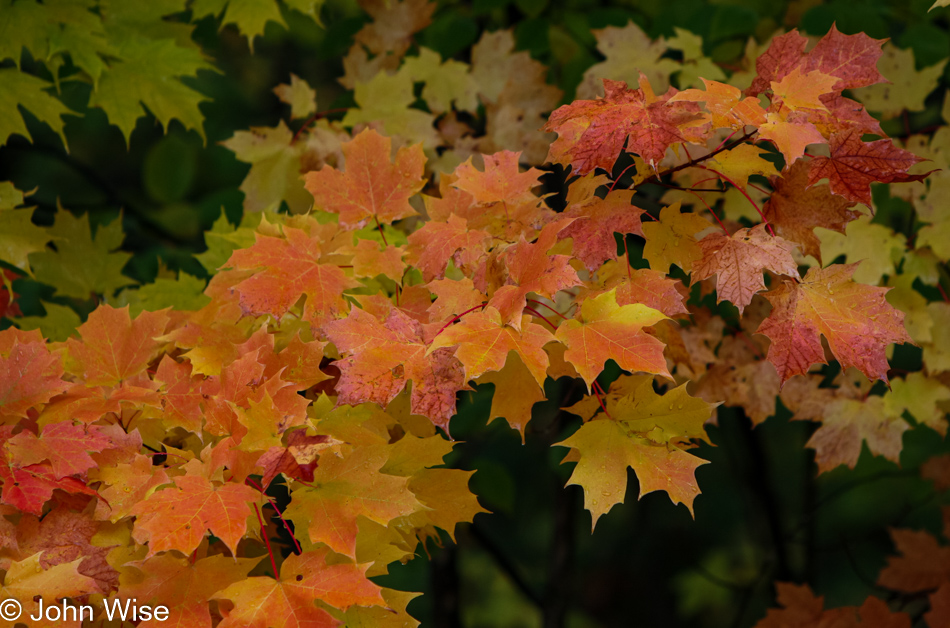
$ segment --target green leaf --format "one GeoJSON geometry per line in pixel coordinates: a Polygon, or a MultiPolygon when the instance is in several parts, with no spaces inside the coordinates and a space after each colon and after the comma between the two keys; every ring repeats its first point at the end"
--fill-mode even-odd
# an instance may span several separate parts
{"type": "Polygon", "coordinates": [[[120,307],[126,305],[130,305],[130,315],[136,317],[143,311],[155,311],[170,307],[174,309],[187,311],[200,309],[211,301],[210,297],[203,294],[206,284],[204,280],[190,275],[181,271],[177,279],[161,278],[156,279],[153,283],[144,285],[138,289],[125,289],[118,297],[116,306],[120,307]]]}
{"type": "Polygon", "coordinates": [[[32,223],[33,208],[13,209],[23,203],[23,194],[9,182],[0,182],[0,260],[12,265],[28,273],[32,273],[27,255],[34,252],[43,251],[50,237],[44,229],[32,223]]]}
{"type": "Polygon", "coordinates": [[[199,69],[214,69],[197,50],[181,47],[172,40],[150,40],[139,37],[130,37],[118,48],[123,61],[118,61],[102,74],[98,88],[92,95],[89,105],[103,108],[111,122],[120,128],[127,142],[138,118],[146,114],[146,107],[165,128],[173,118],[179,120],[186,128],[195,129],[204,139],[203,116],[197,106],[206,98],[180,81],[183,76],[194,76],[199,69]]]}
{"type": "Polygon", "coordinates": [[[222,27],[228,24],[235,24],[240,32],[248,38],[248,43],[253,53],[254,38],[264,34],[265,24],[269,21],[273,21],[285,27],[287,26],[282,17],[279,9],[275,0],[196,0],[192,5],[193,16],[195,20],[212,14],[217,17],[224,11],[221,23],[222,27]]]}
{"type": "Polygon", "coordinates": [[[39,329],[46,338],[53,341],[64,341],[76,332],[76,328],[80,326],[81,320],[78,314],[69,307],[50,302],[40,301],[46,311],[46,316],[30,316],[14,319],[15,324],[24,331],[39,329]]]}
{"type": "Polygon", "coordinates": [[[121,274],[121,270],[132,256],[127,252],[113,252],[121,246],[123,239],[121,217],[106,225],[100,225],[93,239],[87,214],[77,218],[67,211],[61,209],[56,215],[54,226],[47,229],[48,237],[56,240],[56,250],[48,250],[30,254],[29,260],[35,271],[37,280],[54,287],[58,295],[88,299],[93,294],[110,296],[119,288],[136,283],[132,279],[121,274]]]}
{"type": "Polygon", "coordinates": [[[66,139],[63,133],[64,124],[61,115],[71,112],[64,104],[44,91],[52,85],[46,81],[12,68],[0,69],[0,146],[4,145],[11,134],[19,134],[33,141],[18,107],[21,106],[43,122],[47,123],[61,138],[65,145],[66,139]]]}
{"type": "Polygon", "coordinates": [[[47,18],[45,7],[35,2],[17,2],[13,0],[0,0],[0,13],[4,17],[0,22],[0,61],[11,58],[19,69],[22,49],[26,47],[35,58],[42,59],[46,57],[48,51],[46,40],[43,34],[47,18]]]}

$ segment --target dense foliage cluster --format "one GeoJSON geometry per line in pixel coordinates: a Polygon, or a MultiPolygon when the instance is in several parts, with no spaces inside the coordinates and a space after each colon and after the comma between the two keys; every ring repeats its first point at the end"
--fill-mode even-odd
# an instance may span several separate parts
{"type": "MultiPolygon", "coordinates": [[[[950,385],[950,301],[943,292],[950,249],[948,128],[892,141],[868,110],[890,118],[923,102],[943,68],[917,71],[902,51],[864,34],[845,35],[835,28],[814,42],[794,29],[748,49],[728,77],[687,30],[653,42],[634,23],[596,33],[605,60],[587,70],[571,103],[546,80],[546,70],[502,30],[482,35],[465,64],[413,43],[436,7],[423,0],[368,1],[340,80],[355,100],[339,121],[317,111],[313,89],[297,77],[274,90],[301,124],[241,130],[223,144],[249,165],[240,225],[221,215],[197,258],[212,278],[168,273],[140,287],[125,275],[120,222],[91,228],[87,217],[59,211],[52,226],[37,226],[22,190],[0,182],[0,313],[14,324],[0,332],[0,554],[4,591],[35,613],[39,596],[94,603],[125,598],[166,605],[179,626],[415,626],[405,607],[414,596],[370,581],[485,510],[468,486],[472,472],[445,466],[458,407],[469,391],[492,384],[490,419],[503,418],[525,440],[534,405],[549,398],[545,385],[565,377],[587,394],[565,409],[583,422],[556,442],[595,525],[625,497],[631,467],[642,495],[660,490],[693,513],[699,490],[697,448],[720,405],[742,408],[755,425],[776,414],[778,400],[799,419],[819,423],[809,441],[820,473],[856,464],[863,450],[899,463],[905,431],[926,428],[946,435],[950,385]],[[876,219],[874,184],[893,184],[892,194],[913,206],[910,239],[876,219]],[[53,289],[44,316],[21,314],[16,283],[28,279],[53,289]],[[892,369],[890,355],[920,346],[920,368],[892,369]],[[888,84],[881,70],[910,75],[916,92],[888,84]]],[[[28,132],[23,110],[60,132],[69,109],[20,61],[22,48],[53,77],[90,83],[88,106],[101,107],[127,140],[144,112],[201,131],[200,95],[181,79],[212,67],[189,38],[192,27],[173,0],[144,12],[137,3],[4,1],[0,54],[17,65],[0,69],[0,140],[28,132]]],[[[925,531],[892,530],[898,552],[878,580],[888,590],[929,595],[928,626],[950,622],[950,550],[925,531]]],[[[860,607],[827,610],[808,588],[783,583],[763,626],[911,626],[911,616],[872,596],[860,607]]],[[[318,2],[196,2],[189,18],[220,15],[252,40],[291,9],[318,16],[318,2]]],[[[950,485],[947,459],[935,457],[922,468],[939,487],[950,485]]]]}

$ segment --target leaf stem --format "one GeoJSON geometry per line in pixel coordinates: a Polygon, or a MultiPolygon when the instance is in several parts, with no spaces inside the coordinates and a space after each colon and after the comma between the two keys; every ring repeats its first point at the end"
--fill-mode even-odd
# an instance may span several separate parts
{"type": "Polygon", "coordinates": [[[266,498],[274,510],[290,536],[296,548],[298,554],[302,554],[302,549],[287,521],[283,517],[279,508],[269,496],[265,494],[263,487],[248,477],[245,482],[260,492],[262,496],[266,498]]]}
{"type": "Polygon", "coordinates": [[[262,536],[264,538],[268,553],[272,566],[275,579],[279,580],[279,577],[277,567],[270,541],[267,535],[265,526],[259,509],[256,503],[253,505],[259,522],[262,536]]]}
{"type": "Polygon", "coordinates": [[[712,158],[719,153],[729,149],[751,138],[757,131],[757,129],[745,134],[740,138],[728,146],[722,146],[713,151],[708,154],[662,172],[657,173],[646,179],[640,184],[654,180],[658,181],[662,177],[696,165],[712,158]]]}
{"type": "Polygon", "coordinates": [[[601,408],[606,416],[612,419],[613,418],[608,411],[602,398],[600,393],[603,393],[603,389],[595,379],[590,389],[595,395],[601,408]]]}
{"type": "Polygon", "coordinates": [[[564,320],[569,320],[566,316],[562,314],[554,308],[540,301],[532,299],[526,299],[526,301],[532,303],[543,306],[548,309],[552,312],[556,314],[564,320]]]}
{"type": "Polygon", "coordinates": [[[544,316],[529,306],[525,306],[525,310],[547,323],[551,328],[555,330],[557,329],[557,325],[555,325],[549,320],[544,316]]]}
{"type": "Polygon", "coordinates": [[[443,331],[454,323],[460,320],[462,316],[463,316],[478,309],[484,308],[487,304],[487,302],[484,302],[474,307],[470,308],[459,314],[454,317],[443,326],[435,336],[440,335],[443,331]]]}
{"type": "Polygon", "coordinates": [[[766,226],[767,231],[774,237],[776,235],[771,225],[758,205],[745,190],[728,177],[720,172],[710,168],[700,165],[695,166],[708,171],[717,175],[727,182],[733,185],[754,207],[762,219],[766,226]]]}

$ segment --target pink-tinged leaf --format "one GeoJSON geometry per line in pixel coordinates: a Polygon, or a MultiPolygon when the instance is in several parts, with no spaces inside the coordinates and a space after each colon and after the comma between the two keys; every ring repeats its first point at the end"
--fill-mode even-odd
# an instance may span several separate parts
{"type": "Polygon", "coordinates": [[[797,266],[791,254],[796,245],[781,238],[769,236],[763,223],[750,229],[739,229],[730,237],[717,232],[707,236],[698,242],[703,251],[703,258],[693,263],[694,280],[701,280],[717,275],[718,302],[725,300],[732,302],[741,313],[751,302],[754,295],[766,288],[762,273],[767,270],[799,279],[797,266]]]}
{"type": "Polygon", "coordinates": [[[800,283],[785,280],[773,290],[765,294],[773,306],[770,316],[762,323],[757,332],[766,335],[771,341],[767,357],[775,366],[783,383],[794,375],[806,373],[813,364],[826,363],[820,337],[825,337],[834,355],[844,369],[854,366],[869,378],[888,381],[887,346],[892,343],[913,343],[903,324],[904,314],[887,303],[884,296],[888,289],[859,284],[851,280],[857,265],[831,265],[825,269],[811,268],[800,283]]]}

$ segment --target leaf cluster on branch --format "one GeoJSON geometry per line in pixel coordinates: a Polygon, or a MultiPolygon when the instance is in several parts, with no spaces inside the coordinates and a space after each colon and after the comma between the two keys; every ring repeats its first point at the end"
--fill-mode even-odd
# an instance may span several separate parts
{"type": "MultiPolygon", "coordinates": [[[[217,222],[199,260],[214,275],[206,286],[185,274],[137,288],[124,275],[119,222],[90,231],[88,220],[60,211],[53,226],[39,228],[13,185],[0,186],[0,259],[5,265],[0,311],[18,326],[0,332],[0,557],[5,589],[23,601],[38,593],[95,601],[131,598],[169,605],[176,622],[194,626],[407,625],[410,594],[382,588],[369,580],[484,510],[467,485],[472,472],[443,466],[453,447],[450,422],[472,387],[494,384],[490,418],[502,418],[525,439],[548,380],[575,378],[588,395],[567,409],[582,425],[559,442],[594,524],[624,498],[631,467],[642,495],[659,490],[694,512],[698,444],[719,404],[742,407],[756,425],[775,413],[778,398],[798,419],[820,422],[810,440],[820,472],[856,464],[862,448],[899,462],[903,432],[920,423],[945,434],[950,370],[950,305],[925,297],[945,280],[947,212],[935,197],[947,182],[946,130],[898,146],[854,97],[876,103],[882,41],[832,30],[812,46],[797,30],[775,37],[749,68],[744,89],[691,47],[686,33],[664,44],[637,39],[637,27],[599,32],[602,48],[615,38],[640,41],[644,70],[627,77],[608,53],[602,94],[554,108],[561,96],[507,31],[486,34],[472,51],[470,66],[421,48],[411,57],[412,35],[428,23],[433,4],[366,2],[371,16],[343,65],[357,105],[333,123],[315,109],[313,90],[297,79],[277,90],[295,119],[311,118],[295,133],[285,124],[239,132],[224,144],[252,166],[244,185],[246,215],[239,226],[217,222]],[[871,220],[872,184],[904,184],[926,224],[908,239],[871,220]],[[47,284],[62,298],[101,300],[83,323],[73,309],[49,302],[46,317],[18,317],[11,280],[22,275],[47,284]],[[922,346],[923,371],[897,373],[887,361],[894,344],[922,346]],[[661,57],[667,47],[683,51],[683,62],[661,57]]],[[[198,94],[177,80],[209,66],[193,48],[139,33],[140,25],[111,4],[91,13],[85,46],[69,48],[72,62],[95,84],[92,99],[128,137],[144,105],[165,125],[172,116],[199,130],[198,94]],[[155,89],[156,73],[172,79],[170,91],[155,89]],[[124,85],[121,98],[110,94],[110,80],[124,85]]],[[[59,131],[63,112],[37,78],[8,67],[0,88],[16,95],[0,137],[21,132],[17,102],[59,131]]],[[[808,590],[780,588],[782,606],[759,625],[819,625],[828,613],[808,590]]],[[[281,13],[246,15],[235,3],[192,2],[192,17],[221,12],[252,38],[281,13]]],[[[938,587],[932,612],[946,615],[946,579],[916,583],[900,558],[880,578],[891,589],[916,592],[938,587]]],[[[35,35],[57,3],[14,2],[2,10],[35,35]]],[[[859,626],[891,615],[874,597],[860,608],[833,612],[859,626]]],[[[893,533],[905,557],[947,551],[912,533],[893,533]]],[[[53,68],[60,61],[47,33],[21,45],[53,68]]],[[[161,21],[169,36],[190,29],[184,21],[161,21]]],[[[317,15],[312,1],[286,4],[317,15]]]]}

